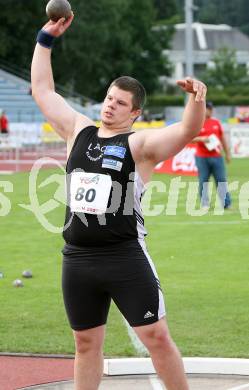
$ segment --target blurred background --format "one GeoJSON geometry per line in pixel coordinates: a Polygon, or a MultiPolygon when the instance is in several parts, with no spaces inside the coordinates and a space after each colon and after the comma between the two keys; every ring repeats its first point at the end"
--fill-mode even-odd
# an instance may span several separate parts
{"type": "MultiPolygon", "coordinates": [[[[113,79],[121,75],[130,75],[140,80],[144,85],[148,94],[148,99],[144,114],[140,119],[144,124],[136,124],[137,128],[157,127],[180,120],[186,96],[175,85],[176,80],[187,75],[195,76],[208,84],[208,99],[212,101],[215,107],[215,115],[226,125],[249,122],[249,28],[248,5],[246,0],[219,0],[170,0],[99,0],[95,2],[71,0],[71,4],[75,15],[75,19],[69,31],[61,38],[56,41],[53,53],[53,66],[56,89],[78,110],[95,120],[99,119],[100,106],[108,86],[113,79]],[[150,123],[161,119],[162,123],[150,123]]],[[[4,111],[9,123],[9,137],[1,137],[0,148],[5,155],[4,160],[29,160],[32,156],[14,156],[13,148],[20,146],[33,146],[53,144],[62,149],[59,154],[64,153],[62,145],[58,146],[59,139],[48,125],[32,98],[30,82],[30,66],[37,32],[47,20],[45,12],[46,0],[1,0],[0,28],[0,112],[4,111]]],[[[230,139],[230,126],[224,127],[230,139]]]]}

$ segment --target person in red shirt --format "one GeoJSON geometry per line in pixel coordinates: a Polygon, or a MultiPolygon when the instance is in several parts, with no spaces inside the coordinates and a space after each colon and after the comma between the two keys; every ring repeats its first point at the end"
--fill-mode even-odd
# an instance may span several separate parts
{"type": "Polygon", "coordinates": [[[0,130],[1,134],[8,134],[9,132],[9,124],[7,116],[6,116],[4,111],[2,110],[0,110],[0,130]]]}
{"type": "Polygon", "coordinates": [[[231,197],[228,191],[225,163],[222,153],[224,149],[226,160],[229,164],[231,156],[228,144],[226,140],[223,128],[219,120],[213,117],[212,118],[213,110],[213,106],[212,102],[206,102],[206,118],[203,127],[198,136],[192,140],[197,143],[195,158],[199,176],[199,193],[202,207],[206,207],[209,208],[208,183],[210,176],[213,176],[215,181],[218,193],[221,201],[222,207],[227,210],[231,205],[231,197]]]}

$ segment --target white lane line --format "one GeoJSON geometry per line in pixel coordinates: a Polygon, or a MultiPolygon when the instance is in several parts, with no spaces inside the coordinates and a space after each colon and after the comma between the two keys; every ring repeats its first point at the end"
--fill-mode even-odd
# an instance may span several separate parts
{"type": "Polygon", "coordinates": [[[168,220],[164,222],[162,221],[157,221],[153,222],[153,223],[147,220],[145,223],[146,226],[152,226],[163,225],[219,225],[223,224],[232,225],[236,225],[241,224],[247,222],[248,224],[248,220],[236,220],[232,221],[228,220],[220,221],[170,221],[168,220]]]}
{"type": "Polygon", "coordinates": [[[12,175],[14,172],[15,171],[0,171],[0,175],[12,175]]]}
{"type": "Polygon", "coordinates": [[[124,322],[126,326],[128,333],[128,334],[135,349],[140,356],[148,356],[148,350],[140,340],[133,329],[132,328],[124,317],[123,318],[124,322]]]}
{"type": "Polygon", "coordinates": [[[163,388],[160,383],[158,379],[154,377],[149,377],[150,384],[152,385],[153,390],[163,390],[163,388]]]}
{"type": "Polygon", "coordinates": [[[227,389],[228,390],[238,390],[245,389],[249,389],[249,383],[239,386],[227,389]]]}

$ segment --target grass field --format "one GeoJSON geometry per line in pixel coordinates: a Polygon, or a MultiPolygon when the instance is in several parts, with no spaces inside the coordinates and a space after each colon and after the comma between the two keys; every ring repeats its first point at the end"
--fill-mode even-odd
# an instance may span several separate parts
{"type": "MultiPolygon", "coordinates": [[[[249,159],[234,160],[229,167],[229,182],[237,182],[237,189],[232,192],[233,210],[216,216],[213,207],[203,216],[190,216],[189,208],[193,203],[194,196],[189,183],[197,180],[192,178],[181,178],[187,183],[185,189],[181,189],[177,204],[176,215],[166,215],[165,208],[158,216],[146,216],[146,224],[149,234],[147,240],[149,250],[158,270],[166,301],[169,325],[173,336],[184,356],[213,356],[249,358],[249,340],[248,336],[249,316],[248,304],[249,300],[249,271],[248,252],[249,220],[244,218],[248,217],[249,181],[248,170],[249,159]],[[188,198],[188,207],[186,212],[186,202],[188,198]]],[[[11,176],[0,176],[0,215],[4,215],[4,204],[10,200],[11,209],[6,216],[1,216],[0,235],[1,239],[0,268],[5,277],[0,280],[0,351],[44,353],[73,353],[74,345],[63,307],[60,287],[61,267],[61,249],[63,245],[61,235],[49,232],[41,226],[32,212],[19,206],[19,204],[28,204],[29,173],[19,173],[11,176]],[[24,288],[14,288],[11,281],[20,277],[24,269],[32,269],[34,278],[24,280],[24,288]],[[4,192],[3,181],[12,182],[13,192],[4,192]]],[[[105,349],[105,356],[127,356],[136,355],[122,318],[116,308],[112,306],[108,322],[105,349]]],[[[51,224],[62,227],[64,218],[64,205],[58,203],[58,207],[46,215],[51,224]]],[[[40,204],[52,199],[59,183],[52,183],[39,189],[39,200],[40,204]]],[[[148,211],[158,204],[166,206],[169,202],[168,192],[164,193],[153,190],[153,204],[144,206],[148,211]]],[[[165,183],[167,190],[175,177],[163,175],[155,175],[153,179],[165,183]]],[[[38,179],[40,183],[56,172],[47,170],[39,173],[38,179]]]]}

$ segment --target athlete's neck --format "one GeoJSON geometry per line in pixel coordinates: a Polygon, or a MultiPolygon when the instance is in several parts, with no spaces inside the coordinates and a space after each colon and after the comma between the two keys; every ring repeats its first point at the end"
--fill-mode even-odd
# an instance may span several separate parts
{"type": "Polygon", "coordinates": [[[98,136],[101,137],[106,138],[114,136],[120,134],[127,133],[131,132],[131,127],[125,126],[126,127],[114,128],[107,126],[101,122],[101,124],[98,131],[98,136]]]}

